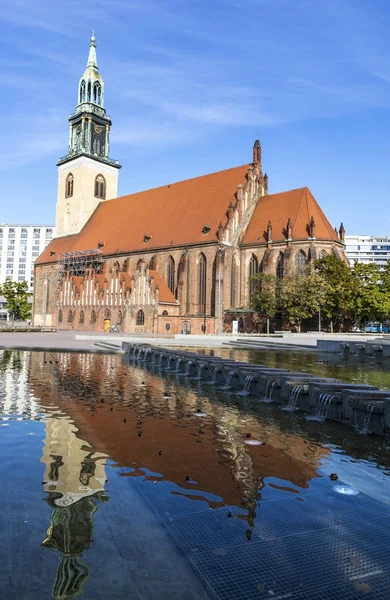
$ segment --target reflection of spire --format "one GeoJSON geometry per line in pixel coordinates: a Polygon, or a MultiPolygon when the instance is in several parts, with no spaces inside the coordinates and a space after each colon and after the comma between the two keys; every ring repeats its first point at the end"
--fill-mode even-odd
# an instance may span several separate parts
{"type": "Polygon", "coordinates": [[[67,557],[63,556],[58,568],[56,578],[53,589],[53,595],[56,600],[72,600],[77,596],[83,594],[83,586],[89,575],[89,567],[78,558],[76,557],[67,557]]]}
{"type": "Polygon", "coordinates": [[[58,600],[70,600],[83,593],[83,586],[89,575],[89,567],[78,558],[88,548],[93,540],[93,516],[97,509],[96,501],[104,501],[108,498],[99,491],[92,496],[87,496],[76,502],[64,507],[59,507],[57,503],[61,494],[54,492],[50,492],[46,502],[54,508],[51,517],[51,524],[47,532],[47,536],[42,543],[42,547],[62,552],[63,556],[57,571],[53,592],[54,598],[58,600]]]}

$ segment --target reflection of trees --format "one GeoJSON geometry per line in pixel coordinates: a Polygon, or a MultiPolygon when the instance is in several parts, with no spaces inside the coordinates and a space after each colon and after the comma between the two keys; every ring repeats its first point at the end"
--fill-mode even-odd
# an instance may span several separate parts
{"type": "Polygon", "coordinates": [[[56,600],[70,600],[83,593],[83,586],[89,575],[89,567],[80,558],[81,554],[88,548],[93,540],[93,516],[98,507],[96,502],[109,500],[102,492],[98,492],[91,496],[87,496],[68,506],[57,506],[56,501],[61,498],[62,494],[50,491],[46,500],[53,509],[51,517],[51,524],[47,532],[47,536],[41,545],[52,550],[62,552],[62,557],[57,572],[53,588],[53,595],[56,600]]]}
{"type": "Polygon", "coordinates": [[[0,352],[0,372],[1,372],[5,371],[8,367],[10,363],[12,357],[13,351],[9,350],[4,350],[0,352]]]}

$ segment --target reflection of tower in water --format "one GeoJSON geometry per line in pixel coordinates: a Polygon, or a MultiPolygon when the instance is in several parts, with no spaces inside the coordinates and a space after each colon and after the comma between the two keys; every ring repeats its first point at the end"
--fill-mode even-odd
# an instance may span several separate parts
{"type": "Polygon", "coordinates": [[[49,414],[46,420],[46,438],[41,461],[46,464],[44,490],[48,494],[46,501],[52,507],[51,522],[42,546],[62,553],[53,588],[53,595],[56,600],[70,600],[83,593],[83,586],[89,575],[89,568],[80,557],[88,549],[93,539],[93,518],[98,506],[98,502],[108,500],[104,493],[106,456],[93,451],[86,442],[77,437],[77,430],[70,418],[59,412],[49,414]]]}
{"type": "Polygon", "coordinates": [[[264,486],[263,476],[256,476],[253,468],[252,461],[244,446],[242,439],[239,439],[237,429],[229,424],[227,417],[221,413],[216,420],[219,440],[223,449],[221,453],[223,457],[228,459],[233,477],[236,481],[241,492],[246,501],[244,505],[249,514],[245,519],[250,527],[254,527],[254,523],[256,516],[256,510],[258,501],[261,497],[259,492],[264,486]]]}

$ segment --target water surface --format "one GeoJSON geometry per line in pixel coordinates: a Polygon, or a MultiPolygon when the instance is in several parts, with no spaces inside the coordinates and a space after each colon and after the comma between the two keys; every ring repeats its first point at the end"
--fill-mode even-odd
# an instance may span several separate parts
{"type": "MultiPolygon", "coordinates": [[[[291,598],[295,600],[371,597],[377,599],[387,598],[390,546],[387,524],[390,516],[390,448],[384,439],[360,436],[341,426],[305,422],[303,415],[285,413],[276,406],[260,403],[254,398],[231,394],[179,375],[128,363],[123,357],[86,354],[1,351],[0,358],[0,472],[2,494],[0,498],[0,596],[8,600],[83,597],[90,599],[148,598],[185,599],[200,598],[237,599],[291,598]],[[335,484],[357,488],[356,497],[337,494],[335,484]],[[247,440],[260,440],[263,445],[247,445],[247,440]],[[338,482],[330,480],[329,474],[337,474],[338,482]]],[[[259,362],[284,360],[284,356],[269,357],[256,356],[259,362]]]]}

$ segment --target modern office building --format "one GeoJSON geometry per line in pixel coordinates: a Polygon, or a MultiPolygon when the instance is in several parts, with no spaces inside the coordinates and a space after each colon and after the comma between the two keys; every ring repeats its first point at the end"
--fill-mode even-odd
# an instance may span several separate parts
{"type": "Polygon", "coordinates": [[[355,262],[366,263],[366,264],[374,262],[382,268],[390,258],[390,236],[351,235],[345,235],[345,252],[352,266],[355,262]]]}
{"type": "Polygon", "coordinates": [[[0,285],[4,283],[7,279],[15,282],[27,281],[29,286],[29,291],[33,292],[34,272],[34,262],[50,242],[54,235],[54,226],[50,225],[10,225],[0,223],[0,285]]]}

